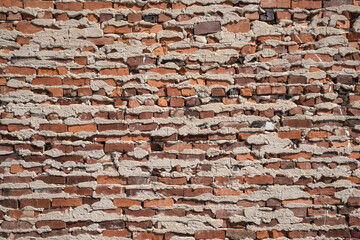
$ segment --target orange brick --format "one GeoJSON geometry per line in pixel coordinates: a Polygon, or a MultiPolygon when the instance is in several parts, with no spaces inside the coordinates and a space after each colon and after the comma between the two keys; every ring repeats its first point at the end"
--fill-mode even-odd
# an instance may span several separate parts
{"type": "Polygon", "coordinates": [[[237,196],[243,194],[243,191],[241,190],[236,190],[224,187],[220,188],[214,189],[214,194],[217,196],[237,196]]]}
{"type": "Polygon", "coordinates": [[[50,97],[62,97],[63,95],[63,89],[61,88],[50,88],[48,89],[50,97]]]}
{"type": "Polygon", "coordinates": [[[157,101],[158,106],[165,107],[169,106],[168,105],[167,100],[164,98],[159,98],[157,101]]]}
{"type": "Polygon", "coordinates": [[[36,70],[32,68],[23,67],[19,67],[7,66],[6,69],[6,73],[9,74],[26,75],[32,75],[36,74],[36,70]]]}
{"type": "Polygon", "coordinates": [[[157,47],[159,48],[155,48],[152,52],[153,55],[157,56],[161,56],[167,54],[167,47],[157,47]]]}
{"type": "Polygon", "coordinates": [[[28,8],[26,7],[33,8],[39,8],[44,9],[53,8],[54,6],[53,1],[37,0],[28,0],[24,1],[24,8],[28,8]]]}
{"type": "Polygon", "coordinates": [[[131,237],[131,233],[126,229],[122,229],[124,230],[104,230],[102,233],[103,236],[106,237],[115,237],[119,238],[120,237],[124,237],[128,238],[131,237]]]}
{"type": "Polygon", "coordinates": [[[11,165],[10,172],[10,173],[14,173],[15,174],[21,172],[25,171],[24,170],[21,165],[15,164],[16,165],[11,165]]]}
{"type": "Polygon", "coordinates": [[[98,129],[96,129],[96,125],[92,124],[88,124],[86,125],[80,125],[68,126],[68,131],[73,132],[73,133],[85,131],[86,132],[94,132],[98,129]]]}
{"type": "Polygon", "coordinates": [[[236,23],[231,23],[225,26],[225,27],[229,32],[238,33],[244,33],[250,31],[250,22],[246,21],[240,21],[236,23]]]}
{"type": "Polygon", "coordinates": [[[160,67],[162,68],[154,68],[150,70],[148,70],[148,72],[152,72],[160,74],[163,74],[176,73],[176,69],[172,69],[164,68],[160,67]]]}
{"type": "Polygon", "coordinates": [[[307,135],[306,137],[311,139],[314,138],[325,138],[329,136],[331,134],[326,131],[310,131],[307,135]]]}
{"type": "Polygon", "coordinates": [[[171,198],[166,198],[164,199],[156,200],[152,200],[146,201],[144,202],[144,206],[145,208],[150,207],[168,207],[173,205],[174,204],[174,200],[171,198]]]}
{"type": "Polygon", "coordinates": [[[300,139],[301,137],[301,130],[295,130],[291,131],[282,131],[278,132],[278,137],[284,139],[300,139]]]}
{"type": "Polygon", "coordinates": [[[57,198],[52,200],[52,206],[55,207],[66,207],[81,206],[82,204],[82,200],[81,198],[67,199],[59,198],[57,198]]]}
{"type": "Polygon", "coordinates": [[[253,95],[253,88],[249,87],[248,88],[244,88],[240,89],[240,94],[241,96],[250,97],[253,95]]]}
{"type": "Polygon", "coordinates": [[[120,207],[126,207],[137,206],[141,206],[141,202],[136,200],[126,199],[114,199],[113,201],[115,206],[120,207]]]}
{"type": "Polygon", "coordinates": [[[275,1],[269,0],[261,0],[260,3],[261,7],[264,8],[290,8],[291,6],[291,0],[279,0],[275,1]]]}
{"type": "Polygon", "coordinates": [[[112,8],[112,2],[102,2],[98,1],[96,2],[84,2],[84,9],[97,10],[97,9],[108,8],[112,8]]]}
{"type": "Polygon", "coordinates": [[[258,239],[259,238],[260,239],[269,238],[269,232],[267,231],[261,231],[256,233],[258,239]]]}
{"type": "Polygon", "coordinates": [[[97,179],[97,183],[100,184],[126,184],[126,179],[124,177],[118,176],[98,176],[97,179]]]}
{"type": "Polygon", "coordinates": [[[127,68],[116,68],[112,69],[104,69],[100,70],[100,74],[103,75],[107,75],[122,76],[129,75],[129,69],[127,68]]]}

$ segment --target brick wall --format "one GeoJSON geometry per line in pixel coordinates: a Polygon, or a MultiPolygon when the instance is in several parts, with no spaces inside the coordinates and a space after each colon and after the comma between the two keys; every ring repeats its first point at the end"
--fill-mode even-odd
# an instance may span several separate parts
{"type": "Polygon", "coordinates": [[[0,98],[1,104],[0,139],[0,236],[4,239],[32,238],[77,239],[98,239],[104,237],[143,239],[222,239],[307,238],[360,239],[360,146],[360,95],[359,70],[360,9],[358,0],[242,0],[78,1],[0,0],[0,98]]]}

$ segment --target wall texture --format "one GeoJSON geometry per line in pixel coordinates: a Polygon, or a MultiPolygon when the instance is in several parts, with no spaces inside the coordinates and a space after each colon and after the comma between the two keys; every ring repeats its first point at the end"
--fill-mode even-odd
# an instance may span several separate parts
{"type": "Polygon", "coordinates": [[[83,1],[0,0],[0,94],[1,108],[0,131],[0,237],[7,239],[29,238],[80,239],[96,239],[107,237],[141,239],[264,239],[269,238],[360,239],[360,94],[359,71],[360,9],[358,1],[346,0],[251,0],[83,1]]]}

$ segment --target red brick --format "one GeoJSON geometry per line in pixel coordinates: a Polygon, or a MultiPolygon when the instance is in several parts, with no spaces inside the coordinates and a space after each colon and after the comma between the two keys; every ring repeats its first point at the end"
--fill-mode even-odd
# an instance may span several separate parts
{"type": "Polygon", "coordinates": [[[255,176],[251,178],[250,177],[246,177],[245,180],[247,183],[252,184],[266,185],[267,184],[273,184],[273,182],[274,180],[272,176],[265,175],[263,176],[255,176]]]}
{"type": "Polygon", "coordinates": [[[130,232],[126,229],[122,229],[124,230],[104,230],[102,233],[103,236],[106,237],[113,237],[118,238],[123,237],[130,238],[131,236],[131,232],[130,232]]]}
{"type": "Polygon", "coordinates": [[[217,230],[204,230],[200,231],[196,231],[195,234],[195,239],[214,239],[218,238],[221,239],[225,239],[225,231],[217,230]]]}
{"type": "Polygon", "coordinates": [[[304,231],[293,231],[288,233],[288,237],[292,239],[293,238],[302,238],[313,237],[317,236],[317,233],[316,232],[304,231]]]}
{"type": "Polygon", "coordinates": [[[23,1],[17,0],[3,0],[1,1],[0,2],[0,7],[17,7],[21,8],[23,7],[22,2],[23,1]]]}
{"type": "Polygon", "coordinates": [[[187,181],[186,177],[171,178],[167,177],[160,177],[159,176],[158,181],[163,183],[167,185],[184,185],[188,182],[187,181]]]}
{"type": "Polygon", "coordinates": [[[226,96],[225,90],[222,88],[215,88],[211,90],[211,95],[214,97],[219,97],[226,96]]]}
{"type": "Polygon", "coordinates": [[[9,230],[22,229],[20,230],[30,229],[32,228],[32,224],[26,221],[3,221],[1,224],[1,229],[5,230],[9,230]]]}
{"type": "Polygon", "coordinates": [[[349,238],[351,237],[349,228],[344,228],[346,229],[331,229],[328,231],[319,231],[319,236],[325,236],[327,238],[341,238],[346,239],[344,238],[349,238]]]}
{"type": "Polygon", "coordinates": [[[100,186],[96,187],[96,191],[95,189],[96,194],[111,195],[124,193],[124,189],[125,189],[124,187],[120,187],[106,186],[100,186]]]}
{"type": "Polygon", "coordinates": [[[94,124],[87,124],[85,125],[80,125],[68,126],[68,131],[71,132],[75,133],[84,131],[87,132],[96,132],[97,128],[96,130],[96,125],[94,124]]]}
{"type": "Polygon", "coordinates": [[[28,177],[11,176],[6,176],[8,177],[4,177],[4,183],[29,183],[33,181],[32,178],[28,177]]]}
{"type": "Polygon", "coordinates": [[[16,30],[17,30],[23,33],[28,34],[33,34],[39,32],[43,30],[43,28],[39,27],[36,26],[27,21],[20,21],[16,26],[16,30]]]}
{"type": "Polygon", "coordinates": [[[344,5],[353,5],[353,1],[351,0],[328,0],[323,2],[323,7],[327,8],[328,7],[332,7],[344,5]]]}
{"type": "Polygon", "coordinates": [[[360,101],[360,95],[349,95],[349,103],[353,103],[354,102],[360,101]]]}
{"type": "Polygon", "coordinates": [[[100,70],[100,74],[103,75],[107,75],[122,76],[129,75],[129,69],[127,68],[116,68],[112,69],[104,69],[100,70]]]}
{"type": "Polygon", "coordinates": [[[134,145],[132,144],[121,143],[117,144],[110,143],[106,143],[105,146],[105,150],[103,151],[108,152],[116,151],[125,152],[129,152],[134,150],[134,145]]]}
{"type": "Polygon", "coordinates": [[[308,128],[312,127],[312,124],[310,120],[302,119],[287,119],[283,120],[283,126],[286,126],[298,128],[308,128]]]}
{"type": "Polygon", "coordinates": [[[62,80],[60,78],[56,77],[39,77],[32,80],[32,82],[33,85],[43,85],[47,86],[62,85],[62,80]]]}
{"type": "Polygon", "coordinates": [[[100,37],[98,38],[86,38],[86,40],[91,42],[96,45],[110,45],[114,43],[114,38],[112,37],[100,37]]]}
{"type": "Polygon", "coordinates": [[[93,189],[91,188],[81,188],[73,186],[68,186],[64,188],[64,192],[70,194],[70,195],[73,194],[80,195],[91,196],[93,193],[93,189]]]}
{"type": "Polygon", "coordinates": [[[68,207],[81,206],[82,204],[82,200],[81,198],[67,199],[61,198],[57,198],[52,200],[52,207],[68,207]]]}
{"type": "Polygon", "coordinates": [[[151,232],[133,232],[133,239],[136,240],[148,239],[157,240],[162,240],[163,238],[164,237],[160,234],[156,234],[151,232]]]}
{"type": "Polygon", "coordinates": [[[299,130],[294,130],[292,131],[288,131],[284,132],[282,131],[278,132],[278,134],[279,138],[286,139],[286,138],[289,139],[301,139],[301,131],[299,130]]]}
{"type": "Polygon", "coordinates": [[[260,6],[263,8],[290,8],[291,6],[291,0],[280,0],[276,1],[268,0],[261,0],[260,2],[260,6]]]}
{"type": "Polygon", "coordinates": [[[142,16],[141,13],[132,13],[128,15],[127,18],[128,22],[131,23],[137,22],[142,20],[142,16]]]}
{"type": "Polygon", "coordinates": [[[320,0],[292,0],[292,6],[290,7],[294,8],[309,9],[318,9],[322,8],[322,1],[320,0]]]}
{"type": "Polygon", "coordinates": [[[272,87],[271,90],[271,94],[280,94],[278,95],[286,94],[286,86],[280,86],[276,87],[272,87]]]}
{"type": "Polygon", "coordinates": [[[136,200],[126,199],[114,199],[113,202],[115,206],[120,207],[126,207],[137,206],[141,206],[141,202],[136,200]]]}
{"type": "Polygon", "coordinates": [[[249,32],[250,30],[250,22],[246,21],[240,21],[235,23],[231,23],[225,26],[225,27],[229,32],[238,33],[242,33],[249,32]]]}
{"type": "Polygon", "coordinates": [[[67,130],[67,125],[65,124],[41,124],[39,128],[39,130],[44,131],[51,131],[59,133],[62,132],[66,132],[67,130]]]}
{"type": "Polygon", "coordinates": [[[43,9],[54,8],[54,6],[53,1],[36,0],[25,0],[24,3],[24,8],[28,8],[26,7],[33,8],[39,8],[43,9]]]}
{"type": "MultiPolygon", "coordinates": [[[[350,217],[349,220],[349,225],[354,226],[360,226],[360,218],[352,217],[350,217]]],[[[344,222],[343,224],[345,224],[344,222]]]]}
{"type": "Polygon", "coordinates": [[[182,98],[171,98],[170,101],[170,106],[173,107],[183,107],[184,105],[184,99],[182,98]]]}
{"type": "Polygon", "coordinates": [[[24,67],[7,66],[6,69],[6,73],[8,74],[25,75],[32,75],[36,74],[36,70],[32,68],[24,67]]]}
{"type": "Polygon", "coordinates": [[[150,209],[146,209],[134,210],[125,209],[125,215],[127,215],[137,217],[151,217],[155,216],[155,210],[150,209]]]}
{"type": "Polygon", "coordinates": [[[84,9],[97,10],[97,9],[108,8],[112,8],[112,2],[103,2],[97,1],[95,2],[84,2],[84,9]]]}
{"type": "Polygon", "coordinates": [[[261,95],[271,94],[271,86],[257,86],[256,89],[256,94],[261,95]]]}
{"type": "Polygon", "coordinates": [[[349,197],[347,203],[351,206],[360,206],[360,197],[349,197]]]}
{"type": "MultiPolygon", "coordinates": [[[[281,11],[277,11],[276,13],[276,17],[277,21],[284,20],[291,20],[291,13],[289,12],[281,11]]],[[[293,0],[292,2],[294,2],[293,0]]]]}
{"type": "Polygon", "coordinates": [[[38,176],[33,180],[37,180],[45,182],[43,183],[52,184],[65,184],[66,180],[66,178],[62,176],[42,175],[38,176]]]}
{"type": "Polygon", "coordinates": [[[173,205],[174,204],[174,200],[171,198],[166,198],[164,199],[156,200],[152,200],[146,201],[144,202],[144,206],[145,208],[152,207],[169,207],[173,205]]]}
{"type": "Polygon", "coordinates": [[[40,228],[44,226],[48,226],[52,229],[62,229],[66,228],[66,226],[65,222],[58,220],[47,220],[45,221],[40,221],[36,222],[35,226],[37,227],[35,228],[40,228]]]}
{"type": "Polygon", "coordinates": [[[23,208],[27,206],[31,206],[35,208],[50,208],[50,200],[48,199],[21,199],[20,202],[20,208],[23,208]]]}
{"type": "Polygon", "coordinates": [[[82,11],[83,7],[83,3],[79,2],[63,2],[59,3],[56,3],[56,9],[66,11],[82,11]]]}
{"type": "MultiPolygon", "coordinates": [[[[194,34],[197,35],[207,34],[219,32],[221,29],[221,23],[216,21],[211,21],[209,22],[203,22],[199,23],[194,26],[194,34]]],[[[179,20],[181,21],[180,18],[179,20]]],[[[190,20],[189,18],[188,20],[190,20]]]]}

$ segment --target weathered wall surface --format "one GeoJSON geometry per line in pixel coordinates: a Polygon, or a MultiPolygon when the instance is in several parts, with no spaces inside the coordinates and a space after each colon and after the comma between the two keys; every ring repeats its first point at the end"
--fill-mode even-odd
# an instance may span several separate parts
{"type": "Polygon", "coordinates": [[[0,137],[0,236],[5,239],[32,238],[98,239],[104,237],[143,239],[212,239],[317,238],[360,239],[360,172],[359,168],[360,104],[359,63],[360,11],[359,2],[350,0],[298,1],[253,0],[83,1],[0,0],[0,98],[1,104],[0,137]]]}

